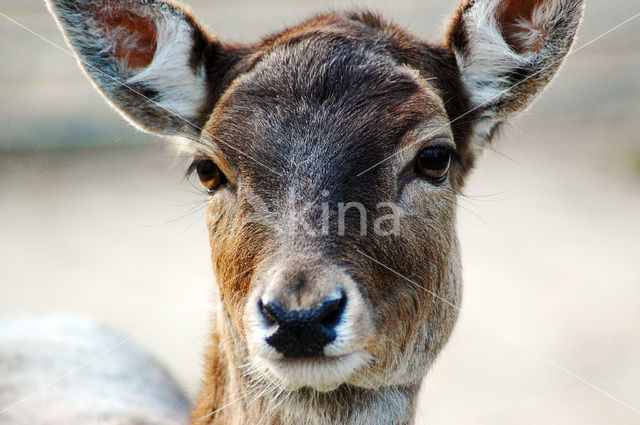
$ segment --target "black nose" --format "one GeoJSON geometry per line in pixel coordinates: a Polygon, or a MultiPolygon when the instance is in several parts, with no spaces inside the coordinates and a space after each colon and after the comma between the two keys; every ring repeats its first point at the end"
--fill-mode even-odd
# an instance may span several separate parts
{"type": "Polygon", "coordinates": [[[288,310],[276,302],[263,303],[259,301],[258,306],[267,323],[278,326],[276,330],[266,341],[279,352],[288,358],[318,357],[323,355],[324,347],[336,339],[335,328],[339,323],[347,302],[347,297],[343,293],[340,298],[325,301],[318,307],[307,310],[288,310]]]}

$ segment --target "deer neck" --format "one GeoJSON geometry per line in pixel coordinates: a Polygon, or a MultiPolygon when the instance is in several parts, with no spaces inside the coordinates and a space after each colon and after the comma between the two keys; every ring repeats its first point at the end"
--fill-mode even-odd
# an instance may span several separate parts
{"type": "Polygon", "coordinates": [[[246,350],[228,322],[221,327],[219,321],[213,330],[211,345],[206,355],[205,379],[192,416],[192,425],[409,425],[413,424],[419,384],[404,386],[391,386],[373,389],[365,389],[344,385],[331,392],[325,393],[309,389],[303,389],[288,393],[277,389],[265,382],[248,377],[243,372],[248,362],[246,350]]]}

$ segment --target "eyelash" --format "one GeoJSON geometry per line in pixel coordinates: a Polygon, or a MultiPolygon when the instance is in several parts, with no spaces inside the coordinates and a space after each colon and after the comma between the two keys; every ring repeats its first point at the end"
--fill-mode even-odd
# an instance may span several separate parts
{"type": "Polygon", "coordinates": [[[201,159],[202,158],[197,156],[193,158],[192,158],[189,165],[186,170],[185,173],[185,178],[188,179],[195,173],[197,168],[197,164],[201,159]]]}

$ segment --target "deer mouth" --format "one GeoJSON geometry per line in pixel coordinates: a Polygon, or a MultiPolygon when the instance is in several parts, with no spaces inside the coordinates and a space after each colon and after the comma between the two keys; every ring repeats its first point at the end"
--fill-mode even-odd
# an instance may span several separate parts
{"type": "Polygon", "coordinates": [[[258,362],[277,385],[291,391],[306,387],[323,392],[331,391],[343,384],[347,383],[352,376],[372,361],[372,355],[364,349],[360,349],[347,354],[307,358],[282,358],[278,359],[260,358],[258,362]]]}

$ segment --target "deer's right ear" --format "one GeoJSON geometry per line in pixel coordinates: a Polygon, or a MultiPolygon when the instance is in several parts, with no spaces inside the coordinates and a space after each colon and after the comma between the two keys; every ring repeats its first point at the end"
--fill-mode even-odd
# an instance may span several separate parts
{"type": "Polygon", "coordinates": [[[46,0],[49,9],[56,18],[81,65],[95,85],[117,110],[136,126],[145,130],[166,135],[181,134],[197,136],[207,117],[207,109],[211,108],[212,99],[228,76],[229,71],[241,57],[244,50],[227,47],[208,35],[196,21],[181,7],[169,1],[157,0],[46,0]]]}
{"type": "Polygon", "coordinates": [[[462,79],[471,97],[471,104],[475,112],[474,132],[476,141],[482,144],[490,140],[498,124],[528,106],[550,81],[569,52],[582,16],[584,0],[463,0],[450,27],[447,42],[455,54],[462,79]]]}

